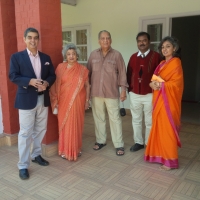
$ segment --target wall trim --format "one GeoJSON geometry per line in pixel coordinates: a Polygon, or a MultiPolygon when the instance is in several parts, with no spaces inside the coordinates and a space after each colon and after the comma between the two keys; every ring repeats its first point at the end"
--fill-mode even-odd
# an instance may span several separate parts
{"type": "Polygon", "coordinates": [[[142,25],[144,21],[148,20],[152,20],[159,19],[161,18],[166,20],[166,33],[164,34],[168,35],[171,35],[171,28],[172,18],[179,17],[184,17],[200,15],[200,9],[199,11],[189,12],[180,13],[168,14],[159,15],[145,16],[139,17],[138,26],[138,30],[141,31],[142,31],[142,25]]]}

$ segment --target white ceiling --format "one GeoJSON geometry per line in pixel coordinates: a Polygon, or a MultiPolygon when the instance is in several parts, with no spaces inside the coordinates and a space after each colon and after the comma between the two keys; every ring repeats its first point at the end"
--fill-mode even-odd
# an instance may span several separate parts
{"type": "Polygon", "coordinates": [[[61,4],[62,3],[74,6],[76,5],[76,0],[61,0],[61,4]]]}

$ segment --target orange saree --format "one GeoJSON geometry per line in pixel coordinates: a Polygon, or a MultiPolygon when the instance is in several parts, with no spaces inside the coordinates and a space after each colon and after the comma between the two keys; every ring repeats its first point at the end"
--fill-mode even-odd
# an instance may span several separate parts
{"type": "Polygon", "coordinates": [[[153,107],[152,126],[146,149],[144,157],[145,161],[154,162],[160,163],[170,168],[178,168],[178,146],[181,146],[179,135],[181,110],[181,102],[183,90],[183,74],[182,69],[181,62],[179,58],[173,58],[167,62],[163,61],[157,68],[154,73],[156,75],[162,78],[166,82],[161,82],[162,86],[160,90],[153,91],[153,107]]]}
{"type": "Polygon", "coordinates": [[[58,116],[59,138],[59,142],[58,149],[59,155],[65,155],[66,159],[71,160],[77,160],[78,155],[81,150],[82,144],[82,136],[84,121],[85,106],[86,94],[86,90],[84,85],[88,78],[88,72],[87,68],[77,63],[72,66],[71,68],[67,68],[68,63],[62,63],[57,66],[56,72],[56,80],[50,90],[50,96],[51,100],[52,110],[58,105],[58,116]]]}

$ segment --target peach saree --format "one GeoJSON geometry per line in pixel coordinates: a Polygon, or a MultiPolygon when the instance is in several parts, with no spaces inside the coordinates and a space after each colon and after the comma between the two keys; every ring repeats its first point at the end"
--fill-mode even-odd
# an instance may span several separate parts
{"type": "Polygon", "coordinates": [[[173,58],[166,62],[164,60],[155,70],[154,74],[162,78],[165,82],[161,82],[162,85],[160,90],[153,91],[153,107],[152,126],[146,149],[144,157],[145,161],[154,162],[160,163],[170,168],[178,168],[178,146],[181,147],[179,136],[180,123],[181,109],[181,102],[183,90],[183,74],[182,69],[181,62],[179,58],[173,58]]]}
{"type": "Polygon", "coordinates": [[[71,68],[67,68],[68,63],[62,63],[57,66],[56,72],[56,80],[54,84],[50,90],[50,96],[51,100],[52,110],[58,105],[58,116],[59,138],[59,142],[58,149],[59,155],[65,155],[66,159],[71,160],[77,160],[78,155],[81,150],[82,144],[82,136],[84,121],[85,104],[86,100],[86,94],[85,83],[88,78],[88,72],[87,68],[77,63],[74,64],[71,68]]]}

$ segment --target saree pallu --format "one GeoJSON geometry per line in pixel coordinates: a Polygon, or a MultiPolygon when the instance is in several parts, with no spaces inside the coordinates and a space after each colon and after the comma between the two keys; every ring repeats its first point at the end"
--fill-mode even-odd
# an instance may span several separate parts
{"type": "Polygon", "coordinates": [[[181,106],[181,102],[183,90],[183,74],[182,69],[181,62],[179,58],[173,58],[167,62],[163,61],[157,68],[154,73],[156,75],[161,77],[165,82],[161,82],[161,89],[153,91],[153,107],[152,126],[150,134],[145,152],[144,160],[146,161],[160,163],[170,168],[178,168],[178,146],[181,146],[179,135],[180,126],[181,106]]]}
{"type": "Polygon", "coordinates": [[[77,63],[72,66],[71,68],[67,68],[68,63],[62,63],[57,66],[56,72],[56,81],[50,90],[51,103],[53,111],[57,104],[58,106],[58,116],[59,138],[59,142],[58,149],[59,155],[65,155],[66,159],[71,160],[77,160],[78,155],[81,150],[82,144],[82,136],[84,121],[85,106],[86,98],[86,94],[85,83],[88,79],[88,71],[86,67],[81,65],[77,63]]]}

